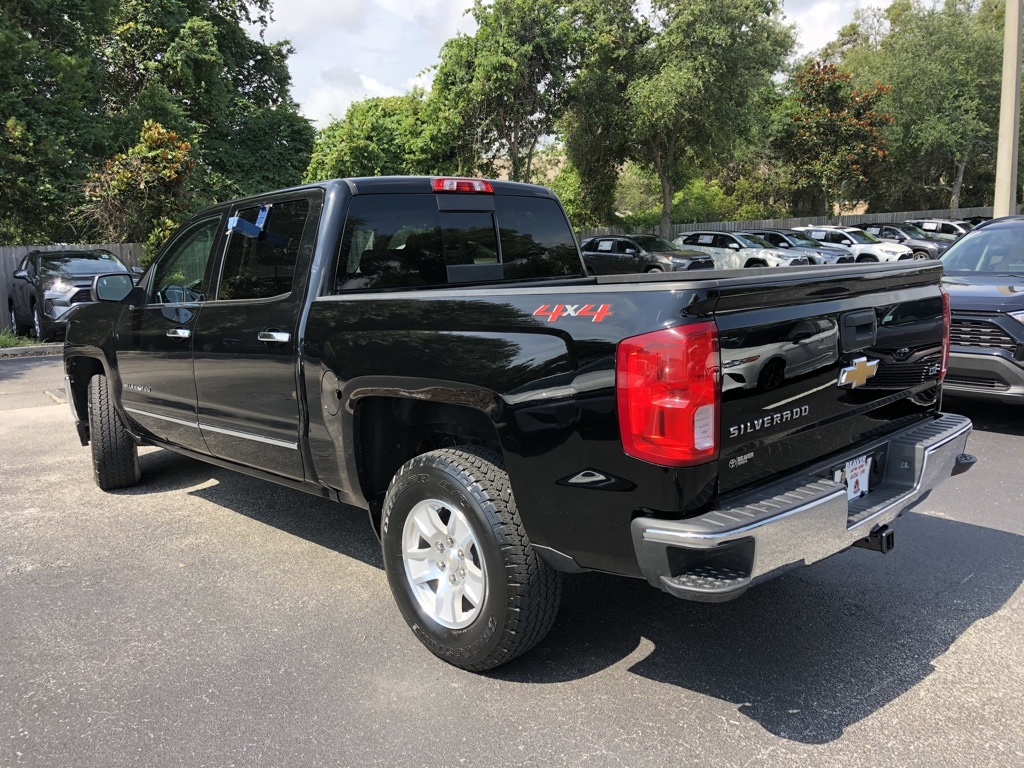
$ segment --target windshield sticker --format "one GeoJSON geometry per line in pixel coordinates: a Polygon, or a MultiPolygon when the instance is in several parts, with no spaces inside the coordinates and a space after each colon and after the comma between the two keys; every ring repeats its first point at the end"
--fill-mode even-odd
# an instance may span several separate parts
{"type": "Polygon", "coordinates": [[[549,322],[555,322],[562,317],[577,317],[590,318],[592,322],[599,323],[612,314],[611,304],[596,305],[592,304],[580,305],[552,305],[545,304],[532,313],[534,317],[547,317],[549,322]]]}

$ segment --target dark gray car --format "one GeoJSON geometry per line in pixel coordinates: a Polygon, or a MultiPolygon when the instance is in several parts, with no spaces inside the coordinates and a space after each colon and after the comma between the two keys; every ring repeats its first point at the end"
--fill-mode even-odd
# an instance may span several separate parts
{"type": "Polygon", "coordinates": [[[860,224],[860,228],[882,240],[898,243],[906,246],[912,249],[916,257],[925,256],[931,259],[937,259],[946,251],[952,242],[928,233],[913,224],[875,223],[860,224]]]}
{"type": "Polygon", "coordinates": [[[41,341],[48,341],[63,335],[66,329],[66,314],[77,304],[91,301],[90,291],[94,275],[120,272],[141,273],[138,269],[130,269],[112,253],[100,250],[89,251],[69,250],[65,251],[33,251],[24,257],[14,272],[8,300],[9,317],[12,333],[19,334],[30,332],[41,341]]]}
{"type": "Polygon", "coordinates": [[[624,274],[640,272],[667,272],[714,268],[714,262],[708,254],[682,248],[663,238],[651,235],[623,235],[588,238],[580,245],[587,271],[593,274],[624,274]]]}

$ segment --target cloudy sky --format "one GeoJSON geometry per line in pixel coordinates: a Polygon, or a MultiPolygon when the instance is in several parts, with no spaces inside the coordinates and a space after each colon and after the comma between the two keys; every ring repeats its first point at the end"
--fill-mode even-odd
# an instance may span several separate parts
{"type": "MultiPolygon", "coordinates": [[[[268,40],[290,39],[297,52],[290,58],[294,95],[304,114],[322,128],[334,117],[342,117],[349,103],[366,97],[402,94],[418,83],[427,85],[431,76],[422,72],[436,62],[441,44],[457,32],[472,33],[476,27],[472,19],[463,12],[472,5],[472,0],[277,0],[274,10],[274,20],[267,33],[268,40]]],[[[787,20],[798,25],[802,50],[820,48],[840,27],[851,20],[857,7],[887,5],[887,0],[784,0],[787,20]]]]}

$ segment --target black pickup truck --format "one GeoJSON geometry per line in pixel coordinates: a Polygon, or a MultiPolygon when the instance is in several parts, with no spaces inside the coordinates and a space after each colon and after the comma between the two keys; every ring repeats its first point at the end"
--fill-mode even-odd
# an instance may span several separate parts
{"type": "Polygon", "coordinates": [[[440,658],[470,670],[490,669],[533,647],[551,627],[560,603],[560,573],[591,570],[642,578],[678,597],[707,601],[731,599],[758,582],[858,545],[886,552],[893,544],[892,520],[974,461],[964,452],[972,423],[939,410],[949,345],[949,306],[939,284],[942,266],[927,262],[618,276],[589,277],[558,198],[542,187],[495,181],[436,178],[367,178],[330,181],[224,204],[192,217],[165,245],[136,287],[126,274],[96,277],[93,303],[72,314],[65,349],[67,391],[83,446],[91,442],[95,480],[105,490],[139,482],[138,444],[150,444],[368,510],[396,602],[415,635],[440,658]]]}

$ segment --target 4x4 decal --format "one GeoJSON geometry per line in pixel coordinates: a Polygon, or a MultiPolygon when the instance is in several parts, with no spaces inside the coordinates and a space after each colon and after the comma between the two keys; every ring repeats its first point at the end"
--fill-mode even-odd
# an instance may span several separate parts
{"type": "Polygon", "coordinates": [[[546,304],[538,308],[532,315],[539,317],[547,317],[549,322],[554,322],[563,317],[589,317],[591,321],[599,323],[612,314],[610,304],[596,305],[592,304],[578,305],[568,305],[558,304],[553,306],[546,304]]]}

